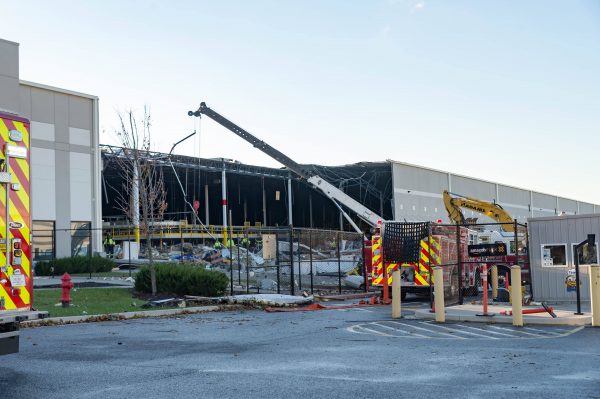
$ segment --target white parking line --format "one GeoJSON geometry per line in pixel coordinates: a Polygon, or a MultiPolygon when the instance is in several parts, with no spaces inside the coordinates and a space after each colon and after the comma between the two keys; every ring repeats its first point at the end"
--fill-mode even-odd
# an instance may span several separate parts
{"type": "Polygon", "coordinates": [[[383,324],[381,324],[378,322],[374,322],[373,325],[377,325],[377,326],[400,332],[410,336],[412,336],[420,338],[428,338],[428,336],[423,335],[398,328],[391,327],[383,324]]]}
{"type": "Polygon", "coordinates": [[[422,330],[430,333],[448,336],[453,338],[464,339],[466,339],[464,337],[456,336],[457,335],[441,332],[437,332],[423,328],[416,326],[399,322],[397,321],[391,321],[391,323],[399,324],[408,327],[415,329],[422,330]]]}
{"type": "Polygon", "coordinates": [[[364,325],[362,326],[356,326],[362,330],[364,330],[380,335],[390,337],[394,337],[394,335],[389,334],[366,327],[364,325]]]}
{"type": "Polygon", "coordinates": [[[488,326],[491,328],[506,331],[511,331],[515,333],[516,334],[524,334],[540,338],[545,336],[539,334],[531,333],[524,331],[520,330],[522,329],[517,330],[494,326],[488,326]]]}
{"type": "Polygon", "coordinates": [[[452,324],[452,327],[435,324],[431,321],[421,321],[413,323],[409,322],[402,322],[394,320],[384,320],[376,322],[368,322],[363,324],[359,324],[346,328],[347,331],[362,334],[373,334],[381,336],[398,338],[437,339],[445,339],[449,338],[458,339],[478,338],[499,340],[506,336],[506,339],[547,339],[565,337],[582,330],[584,326],[575,327],[569,330],[552,328],[550,325],[548,330],[540,328],[527,327],[517,328],[510,326],[503,327],[492,325],[488,325],[480,327],[475,327],[462,324],[452,324]],[[524,331],[526,329],[533,331],[537,331],[540,333],[535,333],[524,331]],[[378,330],[383,329],[389,331],[389,333],[378,330]],[[416,324],[429,327],[427,328],[421,327],[416,324]],[[419,329],[420,333],[412,332],[419,329]],[[395,326],[402,326],[407,328],[400,328],[395,326]],[[467,337],[461,336],[460,334],[467,335],[467,337]],[[565,333],[558,333],[555,331],[560,331],[565,333]],[[465,331],[468,329],[472,331],[465,331]]]}
{"type": "Polygon", "coordinates": [[[490,330],[475,327],[471,326],[461,325],[461,327],[466,328],[472,329],[480,331],[491,334],[493,334],[510,337],[514,339],[515,335],[497,332],[493,331],[488,331],[490,330]]]}
{"type": "Polygon", "coordinates": [[[535,331],[546,334],[550,334],[557,335],[557,336],[562,334],[562,330],[561,332],[552,331],[548,331],[534,328],[530,327],[521,327],[526,330],[535,331]]]}
{"type": "MultiPolygon", "coordinates": [[[[433,327],[436,327],[444,329],[449,331],[453,331],[461,334],[465,334],[479,337],[489,339],[499,339],[499,338],[475,333],[458,329],[455,329],[439,325],[426,322],[420,322],[420,323],[429,325],[433,327]]],[[[460,337],[460,338],[465,339],[464,337],[460,337]]],[[[452,335],[455,336],[457,335],[452,335]]]]}

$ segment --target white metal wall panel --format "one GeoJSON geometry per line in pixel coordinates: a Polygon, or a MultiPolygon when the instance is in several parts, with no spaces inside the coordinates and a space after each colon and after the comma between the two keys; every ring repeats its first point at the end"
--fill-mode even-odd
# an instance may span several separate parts
{"type": "MultiPolygon", "coordinates": [[[[532,217],[544,217],[556,215],[557,197],[552,195],[544,194],[467,177],[453,175],[446,172],[396,162],[392,162],[394,214],[395,220],[422,221],[449,221],[442,200],[442,192],[449,189],[451,192],[491,202],[495,200],[515,218],[522,222],[532,217]]],[[[577,201],[559,198],[558,201],[568,213],[575,213],[577,208],[577,201]]],[[[482,215],[468,210],[463,210],[465,217],[477,217],[481,222],[492,220],[482,215]]],[[[594,205],[581,203],[579,214],[594,212],[594,205]]],[[[595,211],[600,213],[600,206],[596,206],[595,211]]]]}
{"type": "Polygon", "coordinates": [[[90,130],[84,129],[79,128],[69,127],[69,143],[72,144],[86,146],[90,147],[91,143],[91,135],[90,130]]]}
{"type": "Polygon", "coordinates": [[[591,214],[594,213],[594,205],[589,203],[581,202],[579,202],[579,211],[578,213],[583,215],[587,214],[591,214]]]}
{"type": "Polygon", "coordinates": [[[91,171],[91,154],[76,153],[70,152],[70,209],[71,221],[92,221],[92,209],[91,205],[92,201],[91,188],[92,190],[91,171]]]}
{"type": "Polygon", "coordinates": [[[550,195],[533,192],[532,195],[532,211],[533,217],[544,217],[549,216],[556,215],[556,197],[550,195]]]}
{"type": "Polygon", "coordinates": [[[56,189],[55,150],[31,147],[31,182],[32,220],[55,220],[56,216],[56,189]]]}
{"type": "Polygon", "coordinates": [[[487,201],[494,201],[496,198],[496,189],[495,184],[475,179],[452,175],[451,179],[452,183],[452,192],[463,195],[468,196],[487,201]]]}
{"type": "Polygon", "coordinates": [[[577,201],[572,200],[559,197],[558,200],[558,209],[559,215],[561,212],[565,212],[568,214],[577,214],[577,201]]]}
{"type": "Polygon", "coordinates": [[[504,203],[509,204],[517,204],[521,205],[530,203],[530,191],[507,186],[498,184],[498,196],[497,201],[502,204],[504,203]]]}
{"type": "Polygon", "coordinates": [[[397,220],[418,221],[435,221],[439,220],[448,221],[447,214],[444,207],[441,194],[437,197],[420,195],[416,194],[408,194],[397,190],[399,191],[395,191],[395,214],[397,220]]]}
{"type": "Polygon", "coordinates": [[[447,189],[448,181],[448,174],[446,173],[414,166],[394,163],[393,168],[393,173],[394,187],[413,191],[442,194],[443,189],[447,189]]]}
{"type": "Polygon", "coordinates": [[[31,88],[31,119],[41,122],[50,123],[55,123],[55,109],[54,94],[50,91],[37,88],[31,88]]]}
{"type": "Polygon", "coordinates": [[[50,141],[55,141],[55,125],[51,123],[47,123],[35,121],[30,121],[31,138],[34,139],[50,141]]]}

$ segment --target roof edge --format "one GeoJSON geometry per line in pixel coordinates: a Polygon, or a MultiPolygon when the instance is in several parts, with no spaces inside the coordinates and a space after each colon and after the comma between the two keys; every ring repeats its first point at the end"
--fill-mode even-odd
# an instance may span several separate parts
{"type": "Polygon", "coordinates": [[[48,85],[33,82],[24,80],[19,80],[19,83],[22,85],[42,89],[52,91],[74,96],[81,97],[97,101],[100,98],[94,95],[93,95],[75,91],[70,90],[48,85]]]}
{"type": "Polygon", "coordinates": [[[479,178],[472,176],[468,176],[456,173],[450,171],[446,171],[424,166],[420,165],[413,164],[405,162],[397,161],[390,159],[385,160],[392,164],[397,164],[424,169],[430,171],[441,173],[463,178],[471,179],[491,184],[497,184],[505,187],[548,196],[586,204],[599,206],[600,204],[594,204],[596,203],[576,199],[534,190],[494,181],[479,178]]]}

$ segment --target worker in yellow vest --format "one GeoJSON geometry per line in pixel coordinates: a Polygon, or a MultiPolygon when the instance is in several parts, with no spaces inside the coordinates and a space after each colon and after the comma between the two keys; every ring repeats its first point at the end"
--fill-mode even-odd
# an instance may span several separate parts
{"type": "Polygon", "coordinates": [[[109,258],[113,258],[114,252],[115,242],[112,237],[110,233],[107,233],[103,242],[103,245],[107,254],[108,259],[109,258]]]}

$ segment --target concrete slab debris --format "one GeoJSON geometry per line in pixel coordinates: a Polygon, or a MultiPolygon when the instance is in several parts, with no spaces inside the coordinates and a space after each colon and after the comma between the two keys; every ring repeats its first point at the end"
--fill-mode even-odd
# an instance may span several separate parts
{"type": "Polygon", "coordinates": [[[314,298],[312,295],[307,297],[278,294],[247,294],[245,295],[237,295],[225,297],[221,297],[230,303],[241,304],[256,304],[272,306],[283,306],[296,305],[309,304],[313,302],[314,298]]]}

